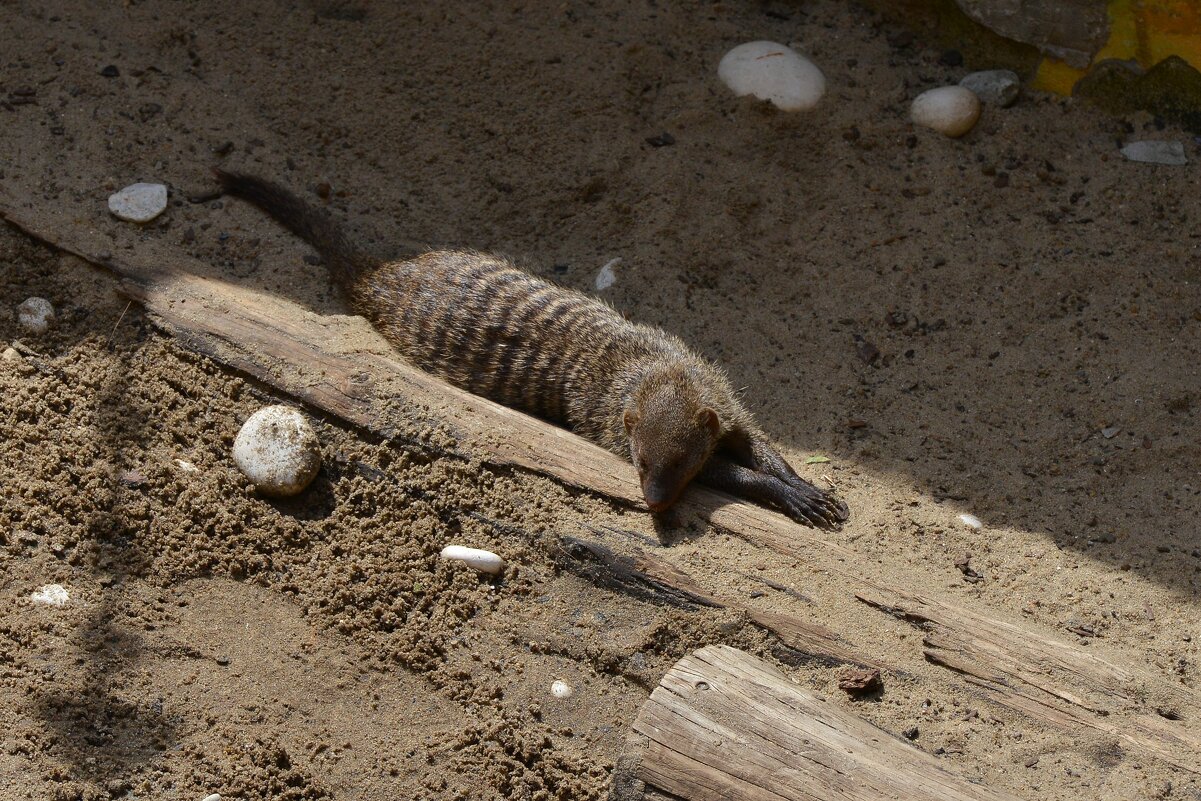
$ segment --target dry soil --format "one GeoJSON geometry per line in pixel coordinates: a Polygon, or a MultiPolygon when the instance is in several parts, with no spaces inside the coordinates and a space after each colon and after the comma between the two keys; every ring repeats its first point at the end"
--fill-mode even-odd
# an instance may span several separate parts
{"type": "MultiPolygon", "coordinates": [[[[599,267],[618,257],[615,285],[599,293],[629,317],[674,331],[727,368],[764,426],[812,480],[833,479],[854,517],[834,538],[859,553],[871,577],[947,598],[963,598],[1140,663],[1176,684],[1200,683],[1201,471],[1198,425],[1201,310],[1197,168],[1126,163],[1117,147],[1136,138],[1179,138],[1201,163],[1193,136],[1146,117],[1113,120],[1071,100],[1029,92],[1011,109],[988,108],[971,134],[955,141],[908,124],[909,99],[966,71],[939,63],[939,49],[846,2],[504,2],[471,4],[339,2],[18,2],[0,2],[0,193],[43,218],[93,226],[121,253],[147,247],[200,259],[214,277],[278,294],[325,315],[346,311],[308,250],[248,205],[204,196],[212,163],[259,171],[302,189],[381,251],[394,241],[467,246],[510,253],[536,273],[590,292],[599,267]],[[794,44],[821,64],[831,88],[816,112],[790,115],[726,92],[715,69],[727,48],[760,37],[794,44]],[[168,212],[141,229],[108,216],[106,196],[139,179],[171,186],[168,212]],[[978,582],[955,566],[967,554],[978,582]]],[[[605,525],[657,536],[650,517],[538,478],[380,442],[315,413],[325,468],[297,501],[258,498],[229,458],[233,436],[273,393],[186,351],[119,295],[107,275],[3,226],[0,230],[0,345],[19,339],[25,356],[0,362],[0,794],[2,799],[429,799],[601,799],[637,708],[674,660],[707,643],[729,643],[776,661],[773,639],[733,611],[672,609],[602,587],[561,568],[557,536],[605,525]],[[495,581],[437,559],[450,541],[494,549],[511,564],[495,581]],[[46,335],[20,331],[11,311],[31,294],[51,299],[59,317],[46,335]],[[71,593],[64,608],[34,605],[29,594],[53,582],[71,593]],[[549,695],[556,678],[576,688],[567,701],[549,695]]],[[[901,666],[875,699],[855,703],[838,690],[835,667],[777,663],[791,676],[896,734],[917,728],[915,743],[959,772],[1029,799],[1201,798],[1200,780],[1103,742],[1015,720],[924,659],[913,629],[849,599],[850,588],[816,566],[782,560],[702,524],[662,552],[716,591],[831,626],[863,653],[901,666]]]]}

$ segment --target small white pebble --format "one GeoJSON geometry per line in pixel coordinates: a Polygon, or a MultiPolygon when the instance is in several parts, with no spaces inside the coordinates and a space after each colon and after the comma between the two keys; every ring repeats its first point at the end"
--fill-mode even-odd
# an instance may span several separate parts
{"type": "Polygon", "coordinates": [[[284,497],[296,495],[305,489],[316,475],[321,465],[321,456],[318,439],[305,417],[295,408],[284,405],[275,405],[258,410],[244,423],[235,439],[232,452],[235,463],[259,491],[271,496],[284,497]]]}
{"type": "Polygon", "coordinates": [[[976,516],[969,514],[959,514],[959,520],[968,526],[975,529],[979,529],[983,527],[982,521],[976,516]]]}
{"type": "Polygon", "coordinates": [[[168,191],[164,184],[134,183],[109,196],[108,205],[110,212],[119,219],[137,223],[146,223],[161,214],[167,207],[168,191]]]}
{"type": "Polygon", "coordinates": [[[18,323],[26,330],[35,334],[40,334],[46,332],[55,316],[54,309],[49,301],[40,297],[30,297],[17,306],[16,312],[18,323]]]}
{"type": "Polygon", "coordinates": [[[221,801],[221,794],[214,793],[205,797],[202,801],[221,801]]]}
{"type": "Polygon", "coordinates": [[[20,353],[12,347],[7,347],[0,356],[3,360],[13,362],[21,362],[23,359],[20,353]]]}
{"type": "Polygon", "coordinates": [[[825,93],[826,81],[821,71],[814,63],[785,45],[763,40],[742,44],[732,49],[722,58],[718,68],[719,78],[738,96],[751,95],[771,102],[783,111],[806,111],[815,107],[825,93]]]}
{"type": "Polygon", "coordinates": [[[615,283],[616,277],[614,267],[621,262],[621,258],[618,257],[611,260],[601,267],[596,276],[595,282],[595,286],[598,291],[607,289],[615,283]]]}
{"type": "Polygon", "coordinates": [[[551,693],[555,698],[564,699],[571,697],[574,692],[573,688],[567,683],[561,680],[555,680],[551,686],[551,693]]]}
{"type": "Polygon", "coordinates": [[[177,457],[174,461],[177,466],[184,472],[193,473],[199,472],[199,469],[191,462],[177,457]]]}
{"type": "Polygon", "coordinates": [[[945,86],[926,91],[917,96],[912,103],[910,113],[912,120],[915,124],[935,130],[949,137],[959,137],[970,131],[979,118],[981,106],[979,98],[970,90],[960,86],[945,86]]]}
{"type": "Polygon", "coordinates": [[[1128,161],[1175,166],[1185,166],[1188,162],[1183,143],[1179,141],[1172,141],[1149,140],[1132,142],[1123,147],[1120,152],[1128,161]]]}
{"type": "Polygon", "coordinates": [[[58,607],[65,606],[68,602],[70,597],[68,591],[60,585],[56,584],[49,584],[41,587],[30,595],[29,598],[34,603],[58,607]]]}
{"type": "Polygon", "coordinates": [[[448,545],[442,549],[440,556],[445,559],[462,562],[480,572],[492,574],[498,574],[503,570],[505,563],[502,557],[492,552],[485,550],[456,545],[448,545]]]}

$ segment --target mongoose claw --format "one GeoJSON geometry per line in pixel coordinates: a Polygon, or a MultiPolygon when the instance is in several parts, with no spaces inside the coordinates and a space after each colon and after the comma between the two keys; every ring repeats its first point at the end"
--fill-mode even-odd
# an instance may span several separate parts
{"type": "Polygon", "coordinates": [[[849,518],[849,509],[845,503],[794,474],[782,481],[791,495],[797,499],[788,503],[789,515],[800,522],[808,522],[823,528],[837,528],[849,518]],[[800,518],[790,512],[792,508],[804,509],[800,518]]]}
{"type": "Polygon", "coordinates": [[[818,497],[801,493],[794,487],[789,486],[777,501],[783,512],[798,522],[807,523],[816,527],[826,529],[838,528],[849,516],[848,508],[844,503],[818,490],[818,497]]]}

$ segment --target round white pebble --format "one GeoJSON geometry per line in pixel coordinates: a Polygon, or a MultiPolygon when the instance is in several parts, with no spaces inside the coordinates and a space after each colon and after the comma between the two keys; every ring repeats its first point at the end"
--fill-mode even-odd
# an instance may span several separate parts
{"type": "Polygon", "coordinates": [[[574,692],[573,688],[567,683],[561,680],[555,680],[551,686],[551,693],[555,698],[564,699],[571,697],[574,692]]]}
{"type": "Polygon", "coordinates": [[[213,793],[205,797],[202,801],[221,801],[222,798],[220,794],[213,793]]]}
{"type": "Polygon", "coordinates": [[[958,137],[967,133],[975,124],[979,118],[981,106],[979,98],[969,89],[959,86],[946,86],[929,90],[919,95],[914,100],[911,107],[911,118],[914,123],[937,131],[949,137],[958,137]]]}
{"type": "Polygon", "coordinates": [[[108,207],[112,214],[120,219],[137,223],[145,223],[155,218],[166,209],[168,197],[168,189],[164,184],[134,183],[109,196],[108,207]]]}
{"type": "Polygon", "coordinates": [[[53,305],[47,300],[40,297],[30,297],[17,306],[16,312],[18,324],[26,330],[35,334],[46,333],[55,316],[53,305]]]}
{"type": "Polygon", "coordinates": [[[959,514],[959,520],[966,525],[975,529],[979,529],[983,527],[982,521],[976,516],[969,514],[959,514]]]}
{"type": "Polygon", "coordinates": [[[293,496],[304,490],[316,475],[321,465],[321,457],[318,439],[304,416],[293,407],[277,405],[264,408],[253,414],[242,427],[235,440],[232,453],[234,461],[260,492],[277,497],[293,496]]]}
{"type": "Polygon", "coordinates": [[[738,96],[751,95],[771,102],[783,111],[806,111],[815,107],[825,93],[826,81],[820,69],[812,62],[785,45],[767,41],[755,41],[734,47],[721,60],[718,69],[719,78],[738,96]]]}
{"type": "Polygon", "coordinates": [[[502,557],[492,552],[485,550],[456,545],[448,545],[441,550],[441,558],[456,561],[460,561],[478,571],[491,574],[498,574],[503,570],[505,563],[502,557]]]}
{"type": "Polygon", "coordinates": [[[65,606],[68,602],[70,597],[68,591],[60,585],[56,584],[49,584],[41,587],[29,596],[30,600],[34,603],[58,607],[65,606]]]}

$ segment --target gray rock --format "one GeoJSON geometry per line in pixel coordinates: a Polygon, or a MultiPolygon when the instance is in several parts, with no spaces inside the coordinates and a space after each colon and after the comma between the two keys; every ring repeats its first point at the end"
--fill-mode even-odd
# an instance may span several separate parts
{"type": "Polygon", "coordinates": [[[1019,77],[1015,72],[1008,70],[990,70],[970,73],[961,80],[959,85],[972,91],[986,104],[1007,107],[1015,102],[1020,92],[1021,86],[1019,77]]]}
{"type": "Polygon", "coordinates": [[[1146,140],[1129,143],[1121,149],[1122,156],[1131,161],[1174,166],[1182,166],[1188,163],[1183,143],[1179,141],[1159,140],[1146,140]]]}
{"type": "Polygon", "coordinates": [[[18,322],[23,329],[35,334],[41,334],[47,331],[55,316],[52,304],[46,299],[39,297],[30,297],[17,306],[16,312],[18,322]]]}
{"type": "Polygon", "coordinates": [[[113,214],[120,219],[138,223],[148,222],[156,217],[166,209],[168,196],[167,187],[161,184],[134,183],[108,197],[108,207],[113,214]]]}

